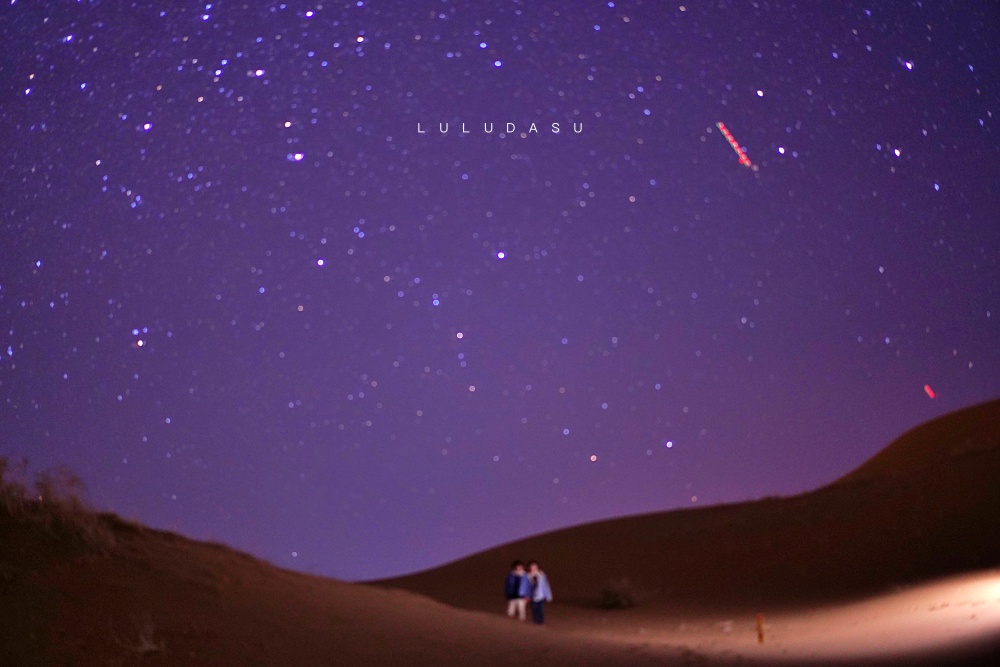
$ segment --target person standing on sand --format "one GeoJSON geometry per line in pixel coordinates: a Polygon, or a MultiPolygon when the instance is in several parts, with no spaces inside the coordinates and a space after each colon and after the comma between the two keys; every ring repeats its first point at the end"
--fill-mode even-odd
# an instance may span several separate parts
{"type": "Polygon", "coordinates": [[[541,571],[536,561],[529,561],[528,566],[528,573],[527,577],[531,583],[531,593],[532,619],[535,624],[544,624],[544,606],[546,602],[551,602],[553,598],[550,586],[547,577],[543,571],[541,571]]]}
{"type": "Polygon", "coordinates": [[[512,563],[511,570],[505,579],[505,595],[508,602],[507,615],[512,618],[516,617],[522,621],[526,621],[526,608],[531,595],[531,585],[526,574],[523,561],[517,560],[512,563]]]}

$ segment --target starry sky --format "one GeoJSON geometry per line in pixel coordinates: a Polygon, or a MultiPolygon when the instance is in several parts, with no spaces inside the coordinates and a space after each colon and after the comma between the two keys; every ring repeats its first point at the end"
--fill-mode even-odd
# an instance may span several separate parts
{"type": "Polygon", "coordinates": [[[65,464],[85,481],[92,504],[158,527],[229,544],[286,567],[357,581],[426,568],[517,537],[600,518],[796,493],[831,481],[863,462],[903,431],[942,413],[1000,396],[1000,6],[993,2],[753,2],[381,0],[302,2],[70,2],[10,0],[0,11],[0,152],[0,454],[39,469],[65,464]],[[726,141],[720,121],[745,151],[751,169],[726,141]]]}

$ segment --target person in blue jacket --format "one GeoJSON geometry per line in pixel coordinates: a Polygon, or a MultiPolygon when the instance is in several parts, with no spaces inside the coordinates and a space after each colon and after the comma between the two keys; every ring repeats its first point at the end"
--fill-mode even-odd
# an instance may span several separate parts
{"type": "Polygon", "coordinates": [[[526,621],[526,612],[527,604],[531,596],[531,585],[529,581],[522,561],[517,560],[512,563],[511,570],[505,579],[505,596],[508,602],[507,615],[512,618],[517,617],[522,621],[526,621]]]}
{"type": "Polygon", "coordinates": [[[531,595],[532,619],[535,624],[544,624],[544,606],[546,602],[551,602],[553,598],[551,589],[547,577],[544,572],[540,570],[538,563],[535,561],[529,561],[527,578],[531,584],[531,595]]]}

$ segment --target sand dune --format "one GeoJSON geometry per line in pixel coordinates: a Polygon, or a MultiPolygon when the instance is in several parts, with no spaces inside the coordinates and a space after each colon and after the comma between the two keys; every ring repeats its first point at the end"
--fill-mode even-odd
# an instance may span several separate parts
{"type": "Polygon", "coordinates": [[[856,471],[826,487],[799,496],[614,519],[560,530],[498,547],[428,571],[382,583],[428,594],[459,607],[491,609],[497,569],[513,557],[538,559],[558,582],[561,600],[593,607],[607,581],[628,579],[635,591],[647,593],[654,603],[688,609],[731,605],[764,607],[851,597],[961,572],[1000,565],[1000,405],[998,401],[956,412],[908,432],[856,471]]]}
{"type": "MultiPolygon", "coordinates": [[[[817,491],[790,498],[772,498],[749,503],[629,517],[570,528],[508,544],[435,569],[380,583],[424,593],[459,607],[494,611],[497,570],[513,558],[537,558],[549,573],[564,607],[550,614],[552,626],[595,627],[588,619],[597,616],[600,624],[627,622],[630,629],[686,625],[688,633],[668,633],[676,642],[703,649],[711,631],[696,642],[689,632],[700,624],[732,622],[732,627],[749,627],[757,613],[802,637],[822,635],[825,621],[819,621],[811,635],[787,618],[849,618],[854,610],[895,608],[891,593],[960,573],[979,572],[986,582],[996,578],[990,569],[1000,565],[1000,402],[993,402],[953,413],[908,432],[854,472],[817,491]],[[594,612],[604,589],[637,599],[640,603],[629,612],[594,612]],[[876,595],[881,602],[857,602],[876,595]]],[[[996,595],[971,596],[960,590],[940,597],[947,586],[934,583],[927,594],[949,604],[996,605],[996,595]]],[[[915,630],[906,632],[909,643],[925,651],[955,649],[946,636],[915,630]]],[[[843,640],[836,651],[807,650],[800,641],[794,654],[850,657],[865,628],[859,625],[857,632],[843,640]]],[[[883,622],[869,628],[877,636],[898,636],[900,617],[882,613],[883,622]]],[[[958,641],[970,645],[1000,641],[993,625],[958,641]]],[[[884,660],[913,653],[886,640],[884,660]]],[[[724,632],[717,639],[722,652],[732,650],[724,632]]],[[[905,627],[923,628],[916,612],[905,627]]],[[[756,651],[772,659],[778,654],[756,651]]]]}
{"type": "MultiPolygon", "coordinates": [[[[589,664],[623,665],[646,664],[636,654],[598,639],[582,639],[514,625],[493,615],[457,610],[415,594],[357,585],[285,571],[224,547],[191,541],[178,536],[113,522],[116,544],[111,555],[97,555],[56,543],[44,534],[5,522],[1,524],[3,585],[0,591],[0,666],[167,665],[260,666],[274,665],[467,665],[472,654],[481,665],[538,664],[566,665],[589,664]]],[[[656,650],[658,656],[679,656],[679,649],[656,650]]]]}
{"type": "Polygon", "coordinates": [[[1000,401],[958,412],[909,432],[855,472],[822,489],[797,497],[620,519],[566,529],[489,550],[433,570],[372,585],[357,585],[285,571],[220,545],[207,544],[63,505],[46,507],[0,503],[0,665],[478,665],[867,664],[994,664],[1000,649],[1000,401]],[[548,625],[540,629],[501,617],[498,587],[512,557],[539,558],[557,590],[548,625]],[[636,601],[634,608],[610,611],[597,608],[603,588],[636,601]],[[762,613],[765,641],[759,644],[754,617],[762,613]]]}
{"type": "Polygon", "coordinates": [[[611,641],[642,641],[649,647],[682,646],[710,662],[733,660],[764,664],[816,664],[937,665],[976,664],[995,665],[1000,647],[1000,570],[988,570],[928,582],[848,602],[819,602],[807,606],[769,608],[763,619],[764,642],[758,640],[755,608],[705,609],[699,613],[646,605],[624,611],[602,613],[571,608],[559,609],[550,614],[566,633],[611,641]]]}

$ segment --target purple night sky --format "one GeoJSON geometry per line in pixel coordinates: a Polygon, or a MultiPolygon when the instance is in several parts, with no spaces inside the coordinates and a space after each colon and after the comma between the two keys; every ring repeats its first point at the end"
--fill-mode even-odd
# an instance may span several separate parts
{"type": "Polygon", "coordinates": [[[945,412],[1000,396],[1000,7],[994,2],[746,2],[379,0],[324,2],[13,2],[0,9],[3,159],[0,282],[0,454],[40,468],[66,464],[86,482],[93,504],[159,527],[227,543],[287,567],[350,579],[387,576],[434,565],[516,537],[606,517],[800,492],[831,481],[875,453],[901,432],[945,412]],[[744,167],[717,127],[723,121],[759,170],[744,167]]]}

